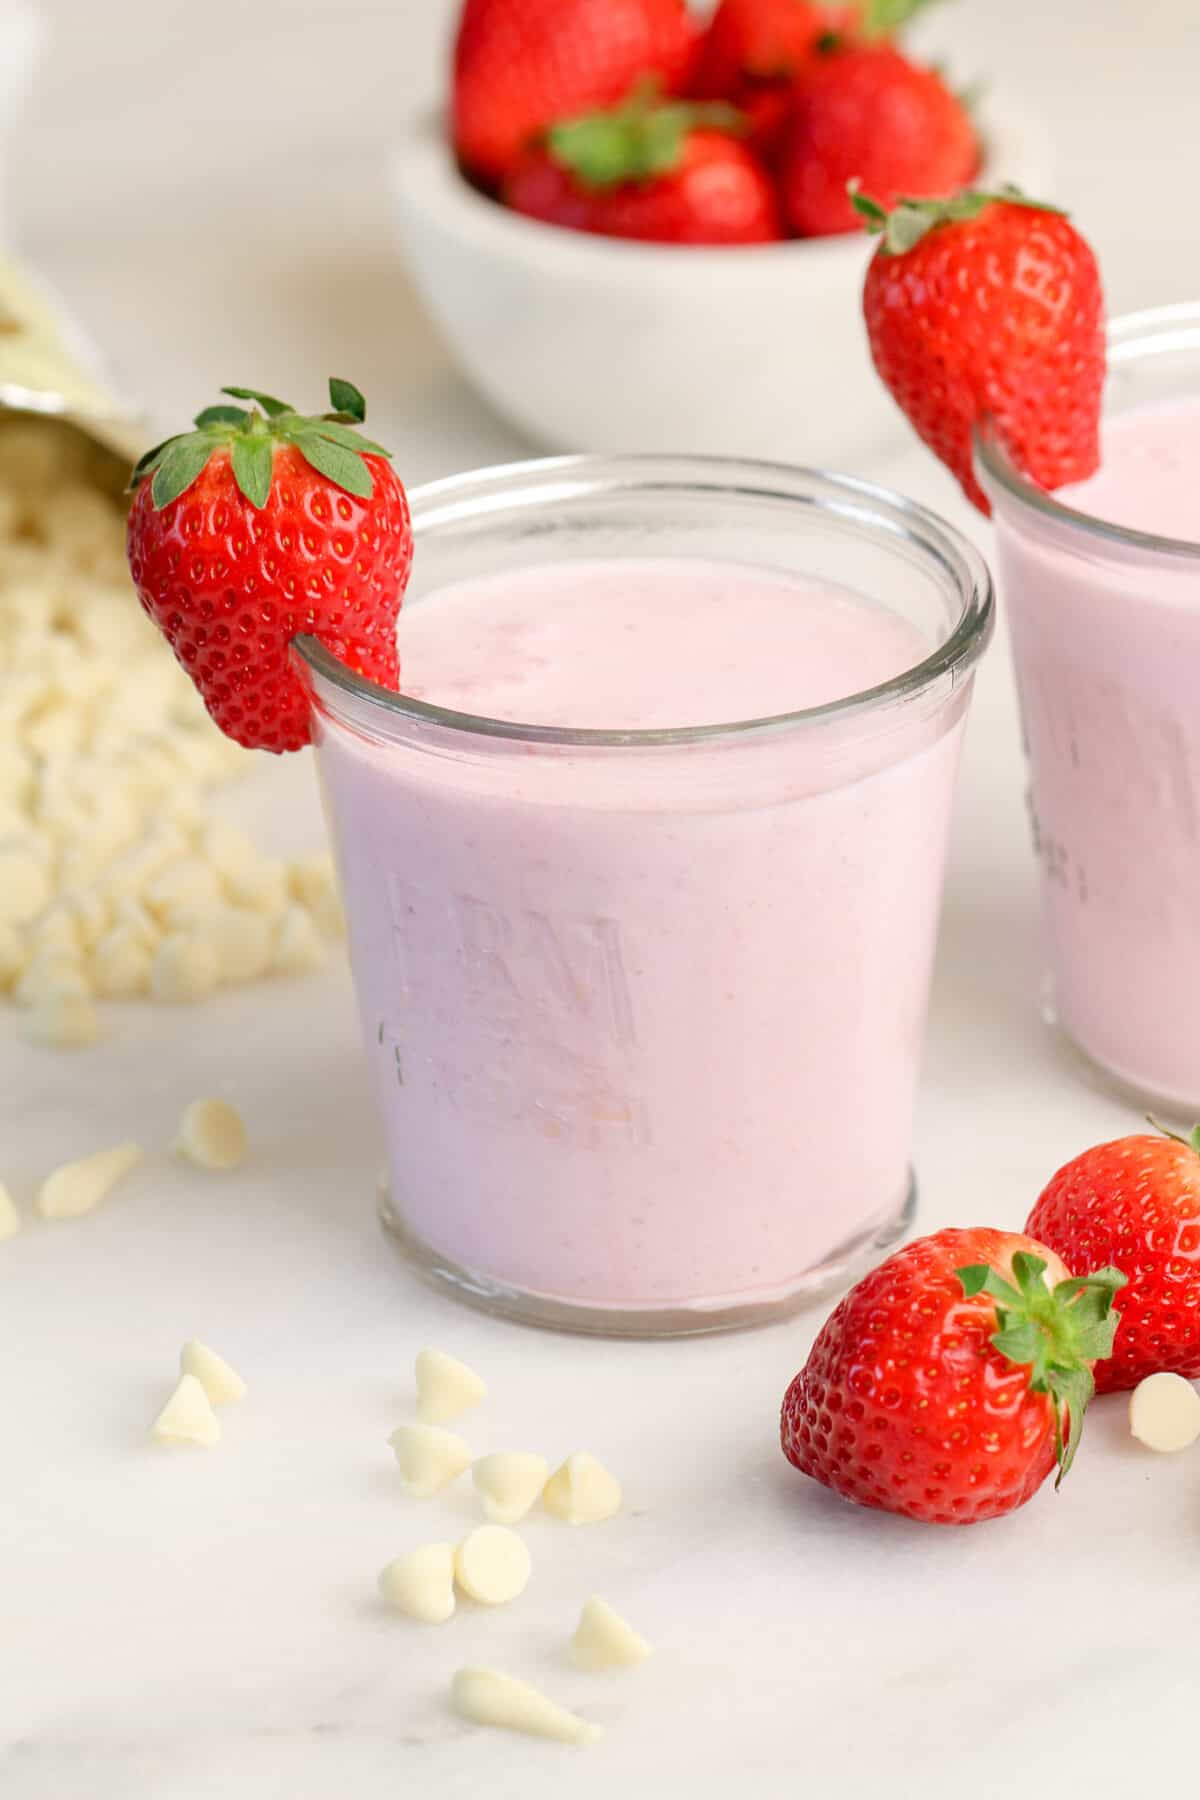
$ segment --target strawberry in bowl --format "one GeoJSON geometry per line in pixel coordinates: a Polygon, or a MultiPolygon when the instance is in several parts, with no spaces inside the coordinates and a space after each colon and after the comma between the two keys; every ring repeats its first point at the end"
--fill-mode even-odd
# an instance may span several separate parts
{"type": "Polygon", "coordinates": [[[460,19],[454,54],[451,125],[455,149],[464,168],[484,186],[497,186],[510,173],[523,151],[558,121],[618,103],[649,78],[666,94],[682,87],[693,63],[696,33],[685,0],[466,0],[460,19]]]}
{"type": "Polygon", "coordinates": [[[289,644],[299,633],[315,636],[348,667],[393,690],[399,683],[395,625],[412,564],[413,545],[408,503],[387,451],[361,433],[366,403],[352,383],[331,380],[329,413],[307,416],[267,394],[236,386],[222,390],[231,400],[203,410],[188,433],[167,440],[144,455],[133,472],[127,544],[130,569],[142,606],[163,632],[221,730],[247,747],[280,752],[302,748],[310,739],[309,697],[290,663],[289,644]]]}
{"type": "Polygon", "coordinates": [[[805,238],[859,230],[861,221],[851,200],[852,182],[886,208],[901,195],[937,197],[955,194],[972,180],[979,166],[980,148],[969,112],[937,71],[915,64],[890,45],[835,44],[812,55],[805,79],[798,86],[781,135],[779,174],[782,202],[792,231],[805,238]]]}
{"type": "Polygon", "coordinates": [[[508,206],[530,218],[612,237],[681,244],[762,244],[776,241],[783,235],[774,187],[752,152],[740,140],[742,118],[724,104],[662,103],[638,94],[621,106],[552,128],[543,146],[529,150],[507,178],[502,194],[508,206]]]}
{"type": "Polygon", "coordinates": [[[448,112],[409,127],[391,160],[397,226],[407,269],[452,355],[481,395],[529,441],[559,450],[671,452],[684,443],[699,453],[776,457],[822,467],[852,464],[899,436],[897,418],[867,366],[859,296],[871,249],[851,223],[845,180],[857,174],[869,193],[945,192],[959,182],[1039,184],[1043,176],[1038,135],[992,95],[969,112],[942,79],[909,54],[902,35],[916,0],[726,0],[692,10],[664,0],[466,0],[448,73],[448,112]],[[860,115],[844,123],[836,89],[860,63],[887,73],[854,93],[890,94],[885,145],[860,115]]]}
{"type": "Polygon", "coordinates": [[[865,0],[861,3],[826,4],[821,0],[719,0],[700,45],[690,91],[700,97],[728,99],[752,119],[754,144],[771,161],[794,104],[809,83],[824,52],[866,44],[887,45],[930,0],[865,0]]]}

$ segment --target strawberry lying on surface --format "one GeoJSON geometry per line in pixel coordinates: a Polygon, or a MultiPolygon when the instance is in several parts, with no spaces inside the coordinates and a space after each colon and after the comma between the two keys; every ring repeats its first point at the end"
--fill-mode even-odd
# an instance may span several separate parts
{"type": "Polygon", "coordinates": [[[835,47],[812,57],[784,129],[779,170],[784,209],[792,229],[800,236],[829,235],[857,230],[861,223],[848,190],[852,180],[885,209],[904,196],[941,197],[956,193],[972,180],[979,166],[979,147],[968,110],[936,71],[915,64],[890,45],[835,47]]]}
{"type": "Polygon", "coordinates": [[[1057,1463],[1060,1481],[1071,1466],[1093,1390],[1092,1364],[1110,1355],[1119,1318],[1111,1304],[1125,1277],[1113,1268],[1075,1279],[1052,1250],[1026,1236],[989,1229],[945,1230],[907,1245],[864,1278],[842,1301],[820,1332],[805,1367],[790,1386],[781,1411],[783,1452],[797,1468],[855,1502],[928,1522],[965,1524],[1006,1514],[1030,1499],[1057,1463]]]}
{"type": "Polygon", "coordinates": [[[753,244],[774,241],[782,234],[773,186],[759,162],[733,133],[740,129],[740,117],[727,106],[674,102],[660,104],[642,92],[618,108],[559,124],[549,131],[544,147],[528,152],[506,182],[502,195],[512,209],[547,223],[618,237],[677,244],[753,244]]]}
{"type": "Polygon", "coordinates": [[[310,741],[310,703],[289,658],[289,643],[298,634],[313,634],[348,667],[393,690],[399,683],[395,625],[412,564],[412,534],[406,494],[383,448],[358,432],[366,413],[362,396],[350,383],[330,381],[331,412],[313,418],[269,396],[239,387],[222,391],[252,406],[216,405],[198,414],[194,429],[150,450],[135,469],[127,539],[129,564],[141,604],[165,635],[220,728],[246,747],[280,751],[298,749],[310,741]]]}
{"type": "Polygon", "coordinates": [[[465,0],[455,47],[453,79],[453,137],[459,160],[485,186],[498,186],[523,151],[553,123],[620,102],[641,82],[653,77],[664,94],[683,87],[695,53],[696,31],[685,0],[465,0]]]}
{"type": "Polygon", "coordinates": [[[1090,1266],[1089,1258],[1117,1261],[1129,1274],[1128,1286],[1122,1296],[1122,1326],[1112,1355],[1095,1369],[1098,1392],[1131,1389],[1150,1374],[1169,1371],[1194,1380],[1200,1376],[1200,1130],[1186,1140],[1164,1135],[1137,1134],[1092,1148],[1064,1166],[1047,1185],[1029,1217],[1026,1230],[1044,1241],[1074,1266],[1090,1266]]]}
{"type": "Polygon", "coordinates": [[[970,500],[986,514],[991,508],[972,471],[975,430],[986,418],[1010,456],[1028,478],[1047,490],[1088,478],[1099,465],[1099,425],[1105,366],[1104,310],[1100,274],[1094,253],[1064,214],[1007,188],[996,193],[968,192],[946,201],[902,201],[890,212],[862,194],[854,197],[858,212],[882,240],[868,270],[862,303],[876,370],[919,434],[956,476],[970,500]]]}

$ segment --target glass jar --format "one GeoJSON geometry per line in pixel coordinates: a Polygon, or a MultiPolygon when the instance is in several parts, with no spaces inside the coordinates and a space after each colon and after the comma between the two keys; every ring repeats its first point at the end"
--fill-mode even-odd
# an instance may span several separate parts
{"type": "Polygon", "coordinates": [[[753,1322],[793,1307],[895,1238],[911,1216],[910,1135],[956,765],[976,660],[992,628],[991,582],[978,555],[949,528],[907,501],[858,482],[771,465],[685,457],[582,457],[531,463],[438,482],[411,495],[418,554],[407,606],[437,605],[439,592],[471,576],[610,556],[715,558],[846,586],[914,625],[928,653],[898,678],[847,699],[783,716],[677,730],[581,731],[465,716],[373,687],[306,639],[296,649],[312,689],[319,768],[342,877],[355,981],[389,1157],[382,1218],[411,1261],[460,1296],[536,1324],[627,1334],[682,1333],[753,1322]]]}
{"type": "MultiPolygon", "coordinates": [[[[1010,625],[1029,770],[1029,800],[1040,870],[1046,965],[1045,1009],[1089,1062],[1126,1092],[1194,1117],[1200,1107],[1200,543],[1154,536],[1075,511],[1023,479],[998,444],[984,433],[978,447],[979,476],[993,504],[1001,590],[1010,625]]],[[[1128,317],[1111,326],[1106,411],[1111,416],[1200,394],[1200,306],[1179,306],[1128,317]]]]}

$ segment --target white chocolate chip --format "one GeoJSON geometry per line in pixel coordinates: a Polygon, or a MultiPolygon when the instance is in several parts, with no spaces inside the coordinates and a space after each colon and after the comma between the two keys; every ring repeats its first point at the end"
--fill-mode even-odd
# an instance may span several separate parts
{"type": "Polygon", "coordinates": [[[97,945],[91,963],[91,975],[97,994],[105,998],[126,999],[143,995],[149,991],[153,961],[152,952],[128,925],[119,925],[105,935],[97,945]]]}
{"type": "Polygon", "coordinates": [[[475,1488],[480,1494],[485,1515],[491,1522],[511,1526],[527,1514],[542,1493],[549,1476],[549,1466],[545,1459],[535,1454],[514,1452],[499,1452],[480,1459],[473,1465],[472,1477],[475,1488]]]}
{"type": "Polygon", "coordinates": [[[109,897],[95,886],[77,886],[64,889],[57,904],[74,919],[80,941],[86,950],[94,947],[112,923],[112,907],[109,897]]]}
{"type": "Polygon", "coordinates": [[[485,1668],[462,1668],[453,1676],[450,1703],[459,1715],[470,1722],[577,1745],[590,1744],[602,1736],[601,1729],[558,1705],[528,1683],[494,1670],[485,1668]]]}
{"type": "Polygon", "coordinates": [[[207,1447],[216,1443],[221,1436],[220,1426],[203,1386],[194,1375],[184,1374],[154,1423],[151,1433],[157,1441],[169,1444],[187,1443],[207,1447]]]}
{"type": "Polygon", "coordinates": [[[273,941],[272,921],[244,908],[222,904],[179,915],[179,923],[209,945],[216,954],[221,980],[232,985],[247,983],[264,974],[270,964],[273,941]]]}
{"type": "Polygon", "coordinates": [[[551,1477],[543,1490],[543,1504],[548,1512],[572,1525],[600,1522],[615,1514],[622,1504],[622,1490],[616,1478],[595,1458],[587,1453],[572,1454],[551,1477]]]}
{"type": "Polygon", "coordinates": [[[197,936],[173,932],[162,940],[154,957],[151,978],[152,991],[158,1000],[172,1004],[192,1003],[208,996],[217,986],[222,972],[220,957],[211,944],[197,936]]]}
{"type": "Polygon", "coordinates": [[[289,903],[289,880],[286,865],[280,860],[254,856],[239,865],[223,873],[223,886],[228,899],[236,905],[275,919],[281,917],[289,903]]]}
{"type": "Polygon", "coordinates": [[[423,1424],[406,1424],[397,1428],[388,1440],[394,1452],[406,1490],[415,1498],[428,1498],[456,1479],[472,1462],[470,1450],[461,1438],[441,1428],[423,1424]]]}
{"type": "Polygon", "coordinates": [[[191,1103],[184,1112],[175,1144],[177,1152],[199,1167],[212,1171],[222,1172],[234,1169],[244,1161],[247,1151],[247,1132],[240,1114],[229,1103],[216,1099],[200,1099],[191,1103]]]}
{"type": "Polygon", "coordinates": [[[454,1549],[449,1543],[436,1543],[421,1547],[395,1560],[384,1569],[379,1579],[380,1590],[387,1603],[412,1618],[428,1624],[443,1624],[452,1617],[456,1609],[454,1586],[454,1549]]]}
{"type": "Polygon", "coordinates": [[[10,845],[0,845],[0,919],[8,923],[21,924],[30,920],[46,907],[51,898],[53,889],[50,875],[42,857],[18,842],[10,845]]]}
{"type": "Polygon", "coordinates": [[[415,1373],[418,1401],[418,1416],[426,1423],[439,1424],[457,1417],[476,1406],[486,1397],[487,1389],[482,1379],[465,1363],[437,1349],[423,1349],[416,1358],[415,1373]]]}
{"type": "Polygon", "coordinates": [[[487,1605],[505,1604],[519,1596],[528,1584],[531,1572],[531,1559],[527,1546],[517,1534],[500,1525],[489,1524],[477,1528],[460,1543],[455,1554],[455,1574],[459,1586],[470,1598],[487,1605]]]}
{"type": "Polygon", "coordinates": [[[79,957],[64,950],[43,950],[33,956],[14,988],[14,997],[19,1005],[32,1008],[40,1006],[55,998],[89,999],[92,991],[86,973],[79,957]]]}
{"type": "Polygon", "coordinates": [[[78,960],[83,956],[85,947],[79,921],[74,911],[60,900],[45,909],[28,927],[28,936],[35,952],[50,951],[61,951],[78,960]]]}
{"type": "Polygon", "coordinates": [[[57,993],[40,1001],[23,1016],[19,1027],[21,1034],[28,1042],[50,1048],[81,1048],[93,1044],[100,1036],[100,1023],[95,1009],[89,1000],[83,997],[57,993]]]}
{"type": "Polygon", "coordinates": [[[221,887],[217,875],[208,864],[196,858],[184,857],[169,864],[145,884],[141,897],[144,904],[159,917],[166,918],[178,907],[206,907],[218,904],[221,899],[221,887]]]}
{"type": "Polygon", "coordinates": [[[310,913],[300,904],[293,902],[286,907],[276,927],[271,966],[274,971],[289,974],[310,972],[323,966],[327,959],[325,944],[310,913]]]}
{"type": "Polygon", "coordinates": [[[154,951],[162,935],[157,924],[137,899],[130,896],[125,896],[116,900],[113,909],[114,928],[127,930],[146,950],[154,951]]]}
{"type": "Polygon", "coordinates": [[[326,851],[292,862],[289,867],[289,882],[292,894],[311,912],[319,928],[326,937],[337,938],[344,935],[345,926],[332,856],[326,851]]]}
{"type": "Polygon", "coordinates": [[[184,1344],[180,1353],[180,1374],[193,1376],[200,1382],[212,1406],[233,1404],[244,1398],[247,1392],[246,1383],[228,1362],[200,1341],[193,1339],[184,1344]]]}
{"type": "Polygon", "coordinates": [[[592,1671],[639,1664],[651,1654],[651,1646],[606,1602],[594,1594],[585,1602],[576,1631],[569,1646],[570,1659],[577,1668],[592,1671]]]}
{"type": "Polygon", "coordinates": [[[0,1242],[4,1242],[17,1234],[21,1227],[21,1220],[14,1201],[6,1186],[0,1182],[0,1242]]]}
{"type": "Polygon", "coordinates": [[[1129,1405],[1130,1430],[1135,1439],[1156,1452],[1172,1453],[1188,1448],[1200,1438],[1200,1393],[1181,1375],[1160,1371],[1143,1380],[1131,1393],[1129,1405]]]}
{"type": "Polygon", "coordinates": [[[143,1152],[138,1143],[126,1142],[110,1149],[102,1150],[58,1167],[42,1184],[36,1202],[38,1213],[46,1220],[74,1219],[91,1212],[106,1198],[115,1184],[142,1160],[143,1152]]]}
{"type": "Polygon", "coordinates": [[[0,991],[5,991],[17,981],[25,968],[28,958],[25,937],[15,926],[0,920],[0,991]]]}

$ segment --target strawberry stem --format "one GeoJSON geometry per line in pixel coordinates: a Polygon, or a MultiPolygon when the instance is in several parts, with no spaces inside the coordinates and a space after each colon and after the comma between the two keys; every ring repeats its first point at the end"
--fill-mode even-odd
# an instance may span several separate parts
{"type": "Polygon", "coordinates": [[[364,499],[374,492],[370,468],[364,459],[368,454],[389,457],[392,453],[357,430],[366,418],[366,403],[359,389],[344,379],[332,378],[328,384],[332,411],[318,416],[300,415],[286,402],[251,388],[230,386],[220,390],[232,398],[254,402],[250,409],[218,403],[197,413],[193,430],[164,441],[145,453],[132,472],[129,485],[132,491],[150,476],[153,507],[159,512],[185,493],[219,451],[228,454],[235,482],[244,498],[258,510],[267,504],[271,490],[276,448],[292,444],[312,467],[337,487],[364,499]]]}
{"type": "Polygon", "coordinates": [[[1146,1118],[1151,1127],[1165,1137],[1186,1147],[1200,1155],[1200,1124],[1194,1127],[1188,1135],[1184,1136],[1172,1130],[1161,1122],[1153,1114],[1147,1114],[1146,1118]]]}
{"type": "Polygon", "coordinates": [[[996,1300],[997,1327],[990,1344],[1015,1365],[1030,1367],[1029,1391],[1049,1394],[1054,1408],[1058,1487],[1071,1468],[1080,1440],[1085,1413],[1095,1392],[1092,1364],[1111,1355],[1120,1314],[1113,1311],[1113,1298],[1128,1278],[1111,1266],[1085,1277],[1064,1279],[1052,1289],[1045,1283],[1046,1260],[1026,1251],[1013,1255],[1011,1282],[987,1264],[970,1265],[955,1271],[968,1299],[984,1293],[996,1300]]]}

